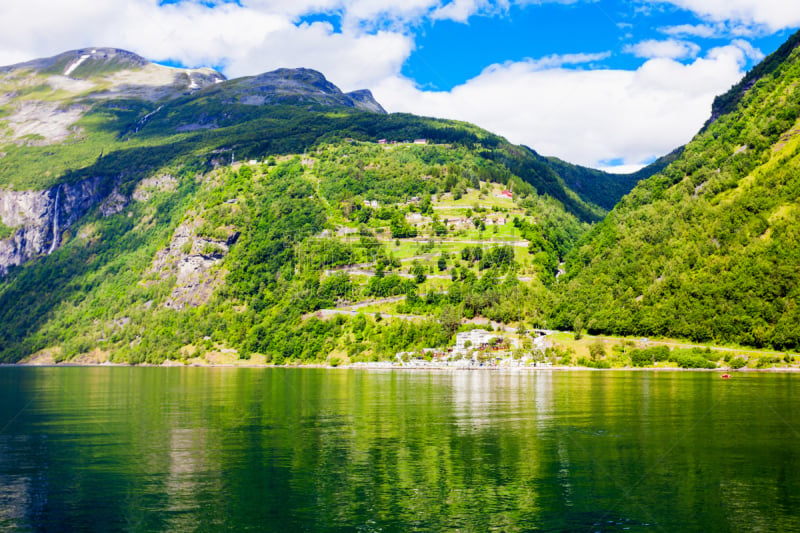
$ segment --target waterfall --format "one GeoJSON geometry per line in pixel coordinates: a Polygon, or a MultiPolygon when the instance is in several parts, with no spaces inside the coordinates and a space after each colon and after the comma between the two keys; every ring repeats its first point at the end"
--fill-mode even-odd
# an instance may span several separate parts
{"type": "Polygon", "coordinates": [[[53,234],[52,243],[50,248],[47,255],[50,255],[55,250],[58,242],[58,214],[59,208],[60,192],[61,186],[59,186],[56,193],[53,221],[53,234]]]}

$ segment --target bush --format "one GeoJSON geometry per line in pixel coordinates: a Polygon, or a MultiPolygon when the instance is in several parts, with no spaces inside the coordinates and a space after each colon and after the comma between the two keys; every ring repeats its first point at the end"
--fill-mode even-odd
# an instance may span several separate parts
{"type": "Polygon", "coordinates": [[[650,365],[652,362],[652,360],[645,350],[635,349],[637,350],[632,350],[630,356],[632,365],[636,367],[642,367],[650,365]]]}
{"type": "Polygon", "coordinates": [[[757,362],[757,368],[765,368],[775,364],[780,363],[781,359],[777,357],[769,356],[760,356],[757,362]]]}
{"type": "Polygon", "coordinates": [[[737,358],[731,360],[729,364],[730,368],[736,370],[736,369],[740,369],[747,365],[747,359],[741,357],[737,357],[737,358]]]}
{"type": "Polygon", "coordinates": [[[674,350],[670,356],[669,360],[676,363],[682,368],[699,368],[712,369],[716,368],[716,364],[713,362],[708,360],[703,350],[695,348],[690,350],[674,350]]]}
{"type": "Polygon", "coordinates": [[[583,357],[577,360],[578,365],[589,368],[602,369],[611,369],[611,364],[606,361],[594,361],[583,357]]]}
{"type": "Polygon", "coordinates": [[[631,351],[631,359],[633,366],[641,367],[648,366],[656,362],[662,362],[670,359],[670,352],[668,347],[664,346],[659,346],[645,349],[636,349],[631,351]]]}

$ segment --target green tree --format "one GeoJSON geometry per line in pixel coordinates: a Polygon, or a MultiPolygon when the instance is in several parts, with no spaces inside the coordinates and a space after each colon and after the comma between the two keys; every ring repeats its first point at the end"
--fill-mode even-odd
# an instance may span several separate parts
{"type": "Polygon", "coordinates": [[[582,317],[579,315],[574,319],[573,326],[574,340],[580,340],[583,335],[583,330],[584,326],[582,317]]]}
{"type": "Polygon", "coordinates": [[[461,310],[459,307],[451,305],[445,305],[441,310],[439,317],[439,323],[447,336],[450,337],[457,331],[461,324],[462,316],[461,310]]]}
{"type": "Polygon", "coordinates": [[[419,284],[424,283],[427,278],[426,273],[425,267],[418,260],[414,260],[411,267],[410,272],[414,277],[416,283],[419,284]]]}
{"type": "Polygon", "coordinates": [[[590,356],[593,361],[606,356],[606,352],[605,345],[602,341],[598,340],[596,342],[592,343],[589,347],[590,356]]]}
{"type": "Polygon", "coordinates": [[[443,271],[447,269],[447,258],[446,253],[443,253],[439,258],[437,262],[437,266],[439,271],[443,271]]]}

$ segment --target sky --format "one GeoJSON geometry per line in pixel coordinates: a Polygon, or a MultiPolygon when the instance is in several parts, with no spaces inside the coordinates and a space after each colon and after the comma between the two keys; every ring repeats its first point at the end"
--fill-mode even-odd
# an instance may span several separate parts
{"type": "Polygon", "coordinates": [[[86,47],[113,47],[127,49],[155,62],[189,67],[214,66],[229,78],[252,75],[284,67],[317,69],[344,91],[368,88],[387,110],[468,121],[549,156],[590,167],[619,172],[635,170],[691,140],[709,116],[713,97],[726,91],[766,55],[777,49],[800,25],[800,2],[793,0],[142,0],[4,0],[0,20],[0,66],[86,47]]]}

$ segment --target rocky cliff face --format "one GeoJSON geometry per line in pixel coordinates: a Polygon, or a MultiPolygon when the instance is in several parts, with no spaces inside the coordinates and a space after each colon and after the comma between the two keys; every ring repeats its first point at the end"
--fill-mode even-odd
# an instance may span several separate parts
{"type": "Polygon", "coordinates": [[[327,80],[324,75],[316,71],[304,68],[292,69],[283,68],[256,76],[233,80],[220,84],[218,90],[227,97],[228,102],[236,102],[248,105],[264,105],[282,103],[313,103],[328,106],[343,106],[383,114],[387,113],[368,90],[360,90],[344,94],[338,87],[327,80]]]}
{"type": "Polygon", "coordinates": [[[365,89],[346,93],[346,94],[353,102],[355,108],[376,113],[385,114],[386,112],[384,108],[375,100],[371,91],[365,89]]]}
{"type": "Polygon", "coordinates": [[[221,228],[226,234],[225,240],[198,236],[195,231],[202,221],[191,215],[175,231],[169,246],[157,252],[151,270],[162,280],[174,276],[175,284],[169,297],[164,303],[164,307],[179,310],[187,306],[198,306],[206,303],[216,289],[222,284],[227,273],[220,268],[224,258],[229,252],[229,248],[240,236],[233,228],[221,228]]]}
{"type": "MultiPolygon", "coordinates": [[[[22,264],[38,256],[52,253],[60,244],[61,234],[97,204],[115,195],[116,191],[107,191],[99,177],[84,180],[75,184],[65,184],[43,191],[12,191],[0,190],[0,218],[4,224],[16,230],[10,238],[0,241],[0,274],[5,275],[9,266],[22,264]]],[[[113,211],[115,207],[119,208],[119,199],[114,197],[115,202],[109,209],[113,211]]]]}

